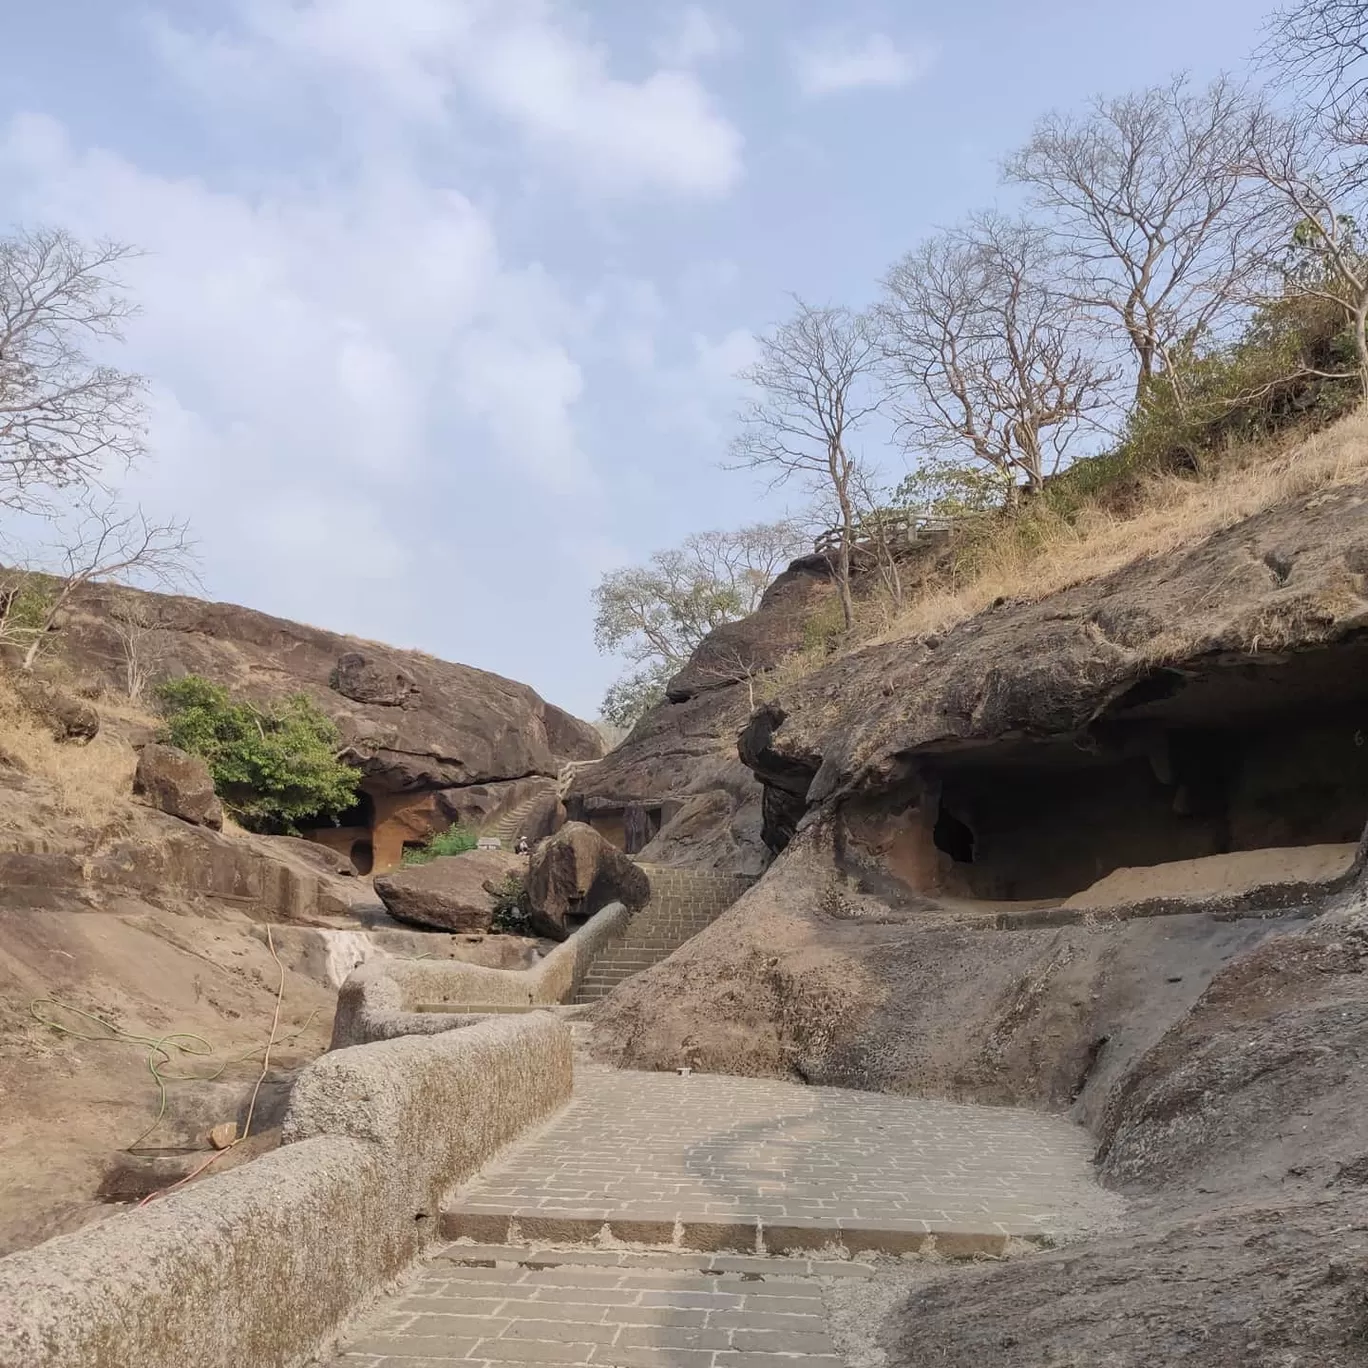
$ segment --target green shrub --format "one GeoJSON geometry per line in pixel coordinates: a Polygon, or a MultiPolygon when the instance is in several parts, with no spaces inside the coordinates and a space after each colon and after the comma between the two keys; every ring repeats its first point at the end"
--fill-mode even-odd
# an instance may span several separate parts
{"type": "Polygon", "coordinates": [[[218,793],[229,813],[246,829],[268,834],[293,834],[305,818],[318,825],[333,820],[355,804],[361,772],[339,761],[340,737],[334,724],[305,694],[292,695],[262,708],[232,698],[227,689],[199,676],[189,675],[159,685],[156,694],[166,719],[165,740],[206,760],[218,793]]]}
{"type": "Polygon", "coordinates": [[[421,847],[405,849],[402,862],[406,865],[425,864],[438,858],[466,853],[477,848],[479,834],[473,829],[455,823],[444,832],[433,833],[421,847]]]}
{"type": "Polygon", "coordinates": [[[834,652],[845,633],[844,615],[839,599],[833,598],[805,618],[802,625],[802,649],[810,653],[828,655],[834,652]]]}
{"type": "Polygon", "coordinates": [[[1061,512],[1131,476],[1157,473],[1205,475],[1231,450],[1307,424],[1321,425],[1348,411],[1358,400],[1357,381],[1325,378],[1353,367],[1352,344],[1342,311],[1333,302],[1290,296],[1259,308],[1240,340],[1226,346],[1190,347],[1173,358],[1170,371],[1156,377],[1131,413],[1120,443],[1113,451],[1076,463],[1050,483],[1049,498],[1061,512]]]}
{"type": "Polygon", "coordinates": [[[524,879],[519,873],[509,871],[501,883],[491,889],[496,903],[491,926],[496,933],[515,935],[529,935],[532,931],[531,916],[524,879]]]}

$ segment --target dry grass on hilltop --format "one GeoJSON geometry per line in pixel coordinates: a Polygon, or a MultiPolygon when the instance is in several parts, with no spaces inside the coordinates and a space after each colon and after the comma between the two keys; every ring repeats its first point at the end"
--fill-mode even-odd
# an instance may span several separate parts
{"type": "MultiPolygon", "coordinates": [[[[1152,558],[1169,555],[1294,497],[1360,480],[1368,470],[1368,406],[1364,406],[1320,432],[1301,438],[1247,446],[1229,452],[1210,476],[1198,479],[1169,475],[1148,477],[1126,500],[1134,511],[1125,517],[1108,508],[1103,496],[1067,518],[1042,507],[1017,523],[1004,522],[987,534],[966,541],[947,564],[897,610],[885,593],[858,599],[855,631],[835,648],[838,654],[870,645],[941,635],[1001,600],[1032,602],[1152,558]]],[[[762,697],[772,699],[831,659],[831,636],[817,630],[814,643],[791,654],[760,681],[762,697]]],[[[1152,644],[1161,654],[1172,642],[1166,637],[1152,644]]]]}
{"type": "Polygon", "coordinates": [[[918,596],[870,640],[889,641],[941,633],[985,609],[999,598],[1034,601],[1144,560],[1173,553],[1289,499],[1355,480],[1368,470],[1368,408],[1362,408],[1323,431],[1270,453],[1266,446],[1246,448],[1228,458],[1211,478],[1199,480],[1169,476],[1151,478],[1139,493],[1140,511],[1123,519],[1098,506],[1085,508],[1072,520],[1035,515],[1030,545],[1012,528],[976,547],[967,572],[918,596]]]}
{"type": "Polygon", "coordinates": [[[0,672],[0,753],[11,767],[50,786],[56,811],[84,826],[100,829],[119,819],[131,805],[131,785],[138,757],[129,742],[106,724],[111,721],[154,726],[155,719],[124,699],[96,704],[102,716],[102,732],[86,745],[56,741],[49,727],[23,702],[9,677],[0,672]]]}

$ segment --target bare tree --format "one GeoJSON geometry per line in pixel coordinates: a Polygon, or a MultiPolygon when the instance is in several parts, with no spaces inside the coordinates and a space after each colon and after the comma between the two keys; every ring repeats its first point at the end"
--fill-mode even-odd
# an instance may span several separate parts
{"type": "Polygon", "coordinates": [[[130,596],[115,605],[109,613],[109,624],[118,646],[119,660],[124,677],[126,695],[134,704],[142,700],[163,657],[162,639],[154,615],[142,599],[130,596]]]}
{"type": "Polygon", "coordinates": [[[1061,461],[1079,431],[1096,422],[1108,404],[1112,377],[1100,363],[1092,346],[1078,334],[1076,307],[1059,281],[1050,235],[1037,224],[988,212],[932,238],[896,265],[885,280],[885,299],[879,309],[884,347],[896,373],[896,414],[909,447],[976,462],[995,471],[1013,499],[1023,477],[1028,491],[1037,491],[1061,461]]]}
{"type": "MultiPolygon", "coordinates": [[[[28,594],[30,606],[15,619],[16,625],[9,638],[12,644],[23,643],[22,669],[30,671],[70,603],[82,587],[93,582],[126,582],[133,579],[167,588],[194,581],[194,551],[184,522],[151,520],[140,509],[130,513],[122,510],[111,500],[103,500],[83,508],[60,527],[58,544],[38,556],[37,567],[20,572],[22,578],[16,582],[13,603],[17,608],[28,594]]],[[[5,617],[14,618],[14,608],[6,608],[5,617]]]]}
{"type": "Polygon", "coordinates": [[[1273,15],[1260,57],[1300,94],[1309,97],[1315,112],[1349,141],[1362,141],[1368,121],[1368,13],[1368,0],[1303,0],[1273,15]]]}
{"type": "Polygon", "coordinates": [[[109,242],[86,246],[61,230],[39,229],[0,239],[0,505],[15,509],[43,509],[43,490],[78,488],[97,483],[110,465],[131,460],[143,452],[143,379],[90,359],[85,349],[92,343],[120,338],[122,325],[135,309],[119,292],[116,268],[133,254],[130,248],[109,242]]]}
{"type": "Polygon", "coordinates": [[[752,653],[734,644],[709,648],[706,659],[697,663],[697,676],[700,682],[723,686],[741,683],[746,686],[749,708],[752,713],[757,705],[756,683],[766,671],[756,660],[752,653]]]}
{"type": "Polygon", "coordinates": [[[1279,256],[1281,297],[1298,296],[1329,302],[1342,312],[1351,335],[1356,360],[1353,372],[1314,372],[1327,379],[1356,377],[1368,398],[1368,253],[1359,228],[1368,206],[1363,163],[1315,113],[1287,116],[1266,108],[1251,123],[1252,133],[1241,169],[1264,189],[1260,218],[1272,249],[1279,256]]]}
{"type": "Polygon", "coordinates": [[[1249,95],[1228,77],[1194,91],[1183,77],[1116,99],[1096,99],[1084,118],[1055,113],[1038,123],[1028,144],[1005,163],[1006,177],[1033,190],[1036,204],[1051,214],[1077,302],[1110,330],[1120,329],[1134,355],[1137,399],[1179,346],[1220,328],[1240,312],[1246,284],[1261,257],[1250,233],[1251,221],[1240,202],[1245,185],[1236,170],[1248,124],[1249,95]]]}
{"type": "Polygon", "coordinates": [[[850,579],[856,512],[852,481],[861,461],[852,444],[883,401],[874,379],[882,361],[876,331],[869,317],[842,307],[810,305],[799,299],[794,317],[757,338],[761,359],[740,374],[758,392],[737,417],[741,428],[731,444],[734,467],[765,470],[776,487],[797,476],[817,494],[830,496],[839,512],[840,534],[834,568],[845,625],[849,630],[854,618],[850,579]]]}
{"type": "Polygon", "coordinates": [[[595,590],[595,643],[602,652],[621,652],[636,668],[609,688],[602,705],[603,716],[614,725],[628,727],[662,696],[668,679],[683,667],[704,637],[716,627],[751,614],[777,572],[804,549],[802,532],[791,522],[779,522],[690,535],[680,547],[656,553],[646,565],[626,567],[605,574],[595,590]]]}

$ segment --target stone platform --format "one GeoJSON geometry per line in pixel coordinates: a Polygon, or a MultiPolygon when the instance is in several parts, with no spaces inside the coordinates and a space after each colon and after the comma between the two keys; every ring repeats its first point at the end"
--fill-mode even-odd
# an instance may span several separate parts
{"type": "Polygon", "coordinates": [[[1091,1174],[1091,1141],[1081,1129],[1060,1118],[1015,1109],[975,1106],[714,1075],[677,1076],[580,1067],[573,1102],[543,1129],[519,1142],[460,1193],[443,1218],[447,1237],[494,1243],[537,1241],[590,1243],[600,1240],[678,1248],[783,1254],[824,1250],[839,1254],[936,1252],[952,1256],[1003,1253],[1011,1239],[1047,1244],[1110,1222],[1119,1200],[1098,1188],[1091,1174]]]}
{"type": "Polygon", "coordinates": [[[837,1331],[842,1291],[877,1285],[909,1266],[886,1256],[981,1258],[1023,1252],[1115,1223],[1121,1202],[1095,1185],[1088,1136],[1065,1120],[1036,1113],[737,1078],[620,1072],[580,1064],[571,1105],[508,1149],[458,1194],[443,1215],[443,1232],[451,1241],[409,1286],[354,1329],[332,1368],[435,1368],[456,1363],[487,1368],[529,1363],[596,1368],[839,1368],[847,1362],[837,1331]]]}

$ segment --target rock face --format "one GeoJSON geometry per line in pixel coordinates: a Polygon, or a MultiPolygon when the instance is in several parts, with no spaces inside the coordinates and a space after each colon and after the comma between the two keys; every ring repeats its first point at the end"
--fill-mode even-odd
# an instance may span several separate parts
{"type": "MultiPolygon", "coordinates": [[[[938,638],[896,641],[855,651],[789,688],[749,725],[741,753],[767,790],[765,840],[779,850],[806,812],[862,794],[886,794],[904,782],[973,804],[975,783],[997,761],[1033,779],[1064,769],[1063,751],[1070,748],[1103,789],[1151,777],[1166,789],[1174,817],[1194,816],[1239,777],[1230,773],[1246,740],[1297,717],[1301,726],[1353,715],[1364,699],[1363,666],[1368,654],[1368,481],[1360,481],[1277,505],[1182,552],[1145,561],[1033,603],[1002,603],[938,638]]],[[[997,840],[997,819],[984,801],[984,838],[997,840]]],[[[1337,826],[1334,840],[1355,840],[1361,820],[1337,826]]],[[[1035,806],[1057,815],[1052,792],[1038,791],[1035,806]]],[[[1067,782],[1076,793],[1088,789],[1087,774],[1067,782]]],[[[1200,840],[1191,842],[1190,857],[1209,853],[1200,840]]],[[[1302,843],[1252,838],[1245,845],[1302,843]]],[[[1012,793],[1018,823],[1024,807],[1012,793]]]]}
{"type": "Polygon", "coordinates": [[[828,564],[819,556],[798,560],[769,587],[756,614],[710,633],[686,668],[669,683],[667,701],[649,712],[625,741],[600,763],[580,770],[571,788],[566,808],[572,820],[585,821],[620,842],[625,812],[634,805],[645,809],[653,825],[653,839],[639,853],[648,861],[758,875],[770,859],[761,839],[761,787],[737,755],[736,738],[755,708],[757,688],[765,673],[803,643],[806,624],[836,600],[828,564]]]}
{"type": "MultiPolygon", "coordinates": [[[[531,688],[468,666],[444,662],[423,654],[375,645],[246,609],[184,597],[136,593],[137,608],[147,624],[158,677],[198,672],[250,698],[266,699],[304,691],[336,721],[350,747],[348,755],[380,792],[430,790],[502,782],[535,774],[556,776],[566,760],[598,758],[604,748],[595,730],[542,700],[531,688]]],[[[66,636],[71,658],[82,670],[106,676],[117,688],[117,640],[111,629],[111,615],[134,591],[94,585],[76,599],[66,636]]]]}
{"type": "Polygon", "coordinates": [[[1136,1199],[1124,1234],[983,1269],[921,1272],[884,1329],[889,1363],[1050,1368],[1063,1363],[1188,1364],[1217,1368],[1276,1363],[1361,1364],[1368,1288],[1368,846],[1344,864],[1368,817],[1368,481],[1361,475],[1262,512],[1201,541],[1034,602],[1002,602],[939,637],[872,644],[780,689],[744,722],[738,753],[762,786],[763,841],[777,855],[762,881],[709,928],[663,962],[631,978],[594,1010],[594,1048],[619,1066],[716,1070],[1067,1112],[1098,1139],[1101,1178],[1136,1199]]]}
{"type": "Polygon", "coordinates": [[[643,906],[650,899],[650,882],[644,871],[590,827],[580,823],[569,823],[553,836],[541,842],[531,856],[527,886],[533,926],[538,933],[563,940],[572,929],[571,918],[586,918],[612,902],[621,902],[632,909],[643,906]]]}
{"type": "Polygon", "coordinates": [[[455,822],[480,823],[556,779],[567,762],[599,758],[604,747],[595,729],[548,704],[527,686],[470,667],[365,642],[230,605],[93,584],[75,598],[62,643],[69,665],[80,674],[104,681],[114,692],[123,689],[117,621],[133,613],[143,625],[143,666],[156,679],[198,673],[262,704],[290,693],[306,693],[337,724],[345,745],[342,758],[362,771],[362,800],[337,828],[322,822],[306,834],[329,843],[361,873],[397,867],[405,847],[455,822]]]}
{"type": "Polygon", "coordinates": [[[409,867],[375,878],[375,891],[393,918],[416,926],[450,932],[489,932],[494,909],[491,887],[501,883],[510,873],[521,873],[527,864],[523,858],[504,851],[476,850],[409,867]]]}
{"type": "Polygon", "coordinates": [[[343,696],[356,702],[387,707],[422,706],[417,684],[407,672],[385,661],[368,657],[360,652],[348,652],[339,657],[330,681],[332,689],[343,696]]]}
{"type": "Polygon", "coordinates": [[[98,711],[87,701],[50,682],[27,676],[20,675],[15,678],[16,689],[26,706],[49,727],[55,739],[65,742],[86,743],[98,735],[101,723],[98,711]]]}
{"type": "Polygon", "coordinates": [[[154,743],[142,747],[133,784],[134,793],[145,798],[159,810],[189,823],[220,830],[223,824],[223,809],[214,789],[213,779],[204,761],[172,746],[154,743]]]}

